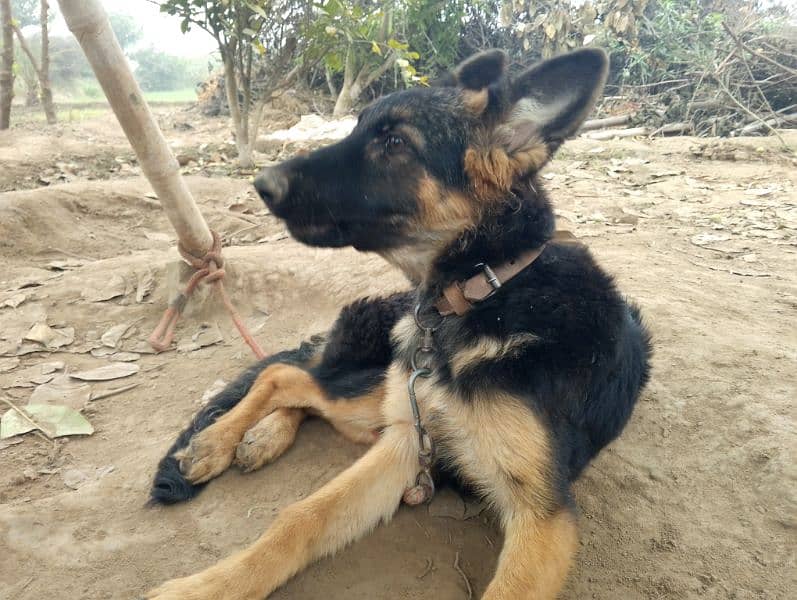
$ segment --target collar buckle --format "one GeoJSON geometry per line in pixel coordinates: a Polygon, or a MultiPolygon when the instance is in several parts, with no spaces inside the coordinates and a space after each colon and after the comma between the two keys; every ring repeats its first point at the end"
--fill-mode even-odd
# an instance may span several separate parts
{"type": "Polygon", "coordinates": [[[492,289],[491,295],[496,291],[502,287],[502,283],[496,274],[490,266],[486,263],[478,263],[475,268],[481,268],[483,274],[488,284],[492,289]]]}

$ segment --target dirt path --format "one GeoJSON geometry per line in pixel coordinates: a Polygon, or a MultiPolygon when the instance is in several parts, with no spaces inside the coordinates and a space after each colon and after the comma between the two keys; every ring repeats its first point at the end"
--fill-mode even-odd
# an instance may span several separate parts
{"type": "MultiPolygon", "coordinates": [[[[797,174],[793,158],[761,139],[714,145],[680,139],[655,142],[574,142],[545,175],[564,225],[586,240],[632,298],[640,303],[656,338],[654,376],[623,436],[602,454],[576,486],[581,518],[581,551],[564,597],[570,599],[789,598],[795,588],[795,488],[795,411],[797,359],[797,174]]],[[[108,117],[65,128],[58,143],[47,130],[0,137],[0,190],[25,189],[0,194],[0,363],[2,395],[24,405],[34,389],[22,369],[59,360],[69,372],[109,363],[97,348],[99,337],[115,324],[133,324],[119,349],[138,352],[139,372],[127,379],[91,385],[94,393],[131,383],[140,384],[128,392],[90,403],[84,412],[97,431],[91,436],[49,444],[30,434],[14,445],[0,444],[0,599],[130,598],[165,579],[200,569],[256,538],[281,507],[312,492],[363,452],[320,422],[307,423],[294,447],[275,464],[248,476],[232,471],[210,485],[196,501],[174,508],[144,508],[153,467],[215,381],[232,379],[250,357],[212,301],[197,302],[178,329],[178,350],[160,356],[144,353],[144,340],[161,315],[169,279],[177,276],[171,229],[134,167],[101,177],[96,157],[129,152],[108,117]],[[50,326],[75,328],[75,341],[58,352],[15,355],[21,339],[34,323],[45,319],[50,326]],[[66,183],[35,189],[36,164],[76,163],[66,183]],[[224,340],[196,350],[190,345],[203,323],[218,328],[224,340]],[[117,285],[119,296],[93,303],[95,292],[117,285]]],[[[339,305],[358,296],[402,287],[402,280],[378,259],[353,252],[305,249],[286,237],[280,224],[262,209],[243,178],[192,176],[189,181],[212,225],[234,244],[227,251],[237,304],[268,352],[289,346],[330,323],[339,305]]],[[[401,508],[395,520],[345,551],[308,569],[273,596],[280,600],[468,598],[455,556],[478,595],[493,572],[501,541],[488,513],[447,493],[428,508],[401,508]]],[[[196,139],[174,127],[166,135],[189,147],[225,142],[223,121],[195,122],[196,139]]],[[[212,147],[186,170],[224,161],[212,147]]]]}

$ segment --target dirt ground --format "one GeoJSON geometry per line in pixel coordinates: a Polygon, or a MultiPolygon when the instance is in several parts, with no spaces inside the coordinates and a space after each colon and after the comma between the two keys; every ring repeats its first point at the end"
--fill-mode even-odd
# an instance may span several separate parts
{"type": "MultiPolygon", "coordinates": [[[[583,238],[643,311],[655,335],[654,375],[622,437],[602,453],[576,485],[582,545],[564,595],[568,599],[793,598],[797,586],[795,384],[797,369],[797,162],[772,139],[708,140],[677,138],[653,141],[572,141],[544,174],[564,225],[583,238]]],[[[254,540],[281,508],[315,490],[363,453],[321,422],[306,423],[295,446],[276,463],[248,476],[231,469],[189,504],[168,508],[144,507],[156,463],[213,386],[233,378],[252,358],[212,298],[199,296],[178,328],[176,350],[155,356],[143,343],[161,316],[171,283],[180,275],[173,234],[111,115],[53,127],[31,126],[0,133],[0,396],[22,406],[44,386],[65,385],[81,399],[135,383],[135,389],[87,402],[83,411],[96,433],[49,442],[31,434],[0,442],[0,599],[132,598],[163,580],[198,570],[254,540]],[[141,367],[133,376],[72,389],[63,375],[122,360],[141,367]],[[74,341],[50,352],[23,339],[34,324],[45,322],[64,336],[73,327],[74,341]],[[120,324],[126,331],[104,346],[102,336],[120,324]]],[[[268,352],[289,346],[329,325],[341,304],[359,296],[403,287],[403,279],[374,256],[304,248],[291,240],[250,191],[249,177],[232,166],[226,123],[174,108],[157,113],[163,129],[184,163],[188,181],[212,227],[224,234],[234,300],[268,352]]],[[[445,492],[429,507],[401,508],[392,522],[348,549],[309,568],[272,596],[279,600],[468,598],[465,576],[478,598],[494,568],[502,540],[490,516],[478,506],[445,492]]],[[[259,159],[276,159],[291,150],[273,147],[259,159]]],[[[797,134],[786,132],[792,147],[797,147],[797,134]]]]}

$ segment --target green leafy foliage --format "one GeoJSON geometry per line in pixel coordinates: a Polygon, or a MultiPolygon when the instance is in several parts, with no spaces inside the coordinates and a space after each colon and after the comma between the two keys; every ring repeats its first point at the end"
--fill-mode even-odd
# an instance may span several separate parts
{"type": "Polygon", "coordinates": [[[129,15],[116,13],[111,13],[109,16],[111,27],[122,49],[127,51],[141,40],[143,36],[143,27],[135,18],[129,15]]]}
{"type": "Polygon", "coordinates": [[[207,77],[207,68],[204,60],[193,60],[167,54],[151,48],[144,48],[133,53],[131,57],[136,64],[135,75],[143,91],[165,91],[178,90],[195,86],[207,77]]]}

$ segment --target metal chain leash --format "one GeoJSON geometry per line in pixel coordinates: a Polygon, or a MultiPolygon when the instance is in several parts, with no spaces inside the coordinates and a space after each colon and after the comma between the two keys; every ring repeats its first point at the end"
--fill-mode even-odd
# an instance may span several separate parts
{"type": "Polygon", "coordinates": [[[413,415],[414,424],[419,442],[419,450],[418,457],[419,469],[414,486],[405,491],[403,500],[406,504],[415,505],[430,502],[435,492],[435,488],[431,470],[434,459],[434,446],[431,438],[422,423],[415,388],[418,378],[428,378],[433,374],[434,333],[441,325],[445,317],[440,316],[436,323],[430,325],[424,323],[421,317],[421,305],[417,304],[414,311],[414,317],[416,325],[423,333],[421,343],[415,350],[411,358],[412,371],[408,381],[408,396],[413,415]]]}

